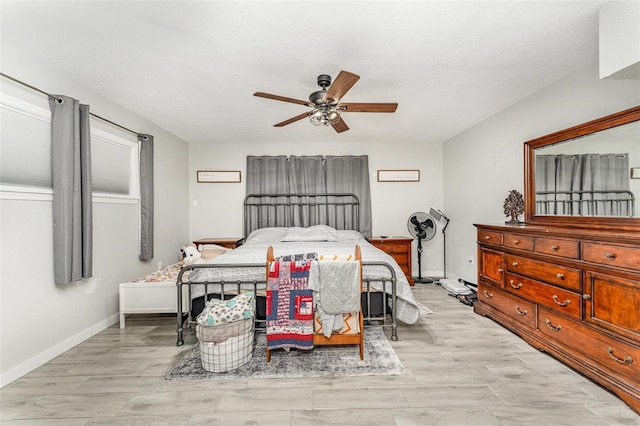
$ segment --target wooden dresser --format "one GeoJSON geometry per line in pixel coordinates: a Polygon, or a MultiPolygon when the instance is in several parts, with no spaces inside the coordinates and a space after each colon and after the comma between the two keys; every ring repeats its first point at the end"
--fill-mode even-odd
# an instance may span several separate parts
{"type": "Polygon", "coordinates": [[[476,225],[478,242],[478,301],[474,307],[476,313],[487,316],[520,336],[533,346],[550,354],[615,393],[640,414],[640,234],[636,232],[593,230],[526,225],[476,225]]]}
{"type": "Polygon", "coordinates": [[[413,239],[406,237],[374,237],[369,239],[371,244],[390,255],[394,258],[404,273],[410,285],[414,285],[414,281],[412,277],[412,251],[411,246],[413,239]]]}

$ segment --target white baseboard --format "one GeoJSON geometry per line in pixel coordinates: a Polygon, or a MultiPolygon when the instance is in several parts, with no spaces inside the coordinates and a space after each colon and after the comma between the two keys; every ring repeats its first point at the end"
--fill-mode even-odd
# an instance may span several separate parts
{"type": "Polygon", "coordinates": [[[77,345],[95,335],[114,324],[119,322],[119,314],[114,315],[57,344],[52,347],[9,370],[0,374],[0,389],[39,367],[77,345]]]}

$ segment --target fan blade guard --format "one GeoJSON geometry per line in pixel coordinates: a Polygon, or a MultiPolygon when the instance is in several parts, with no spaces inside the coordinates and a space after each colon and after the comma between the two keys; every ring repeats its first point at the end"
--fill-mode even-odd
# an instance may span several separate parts
{"type": "Polygon", "coordinates": [[[436,233],[436,220],[428,214],[423,212],[417,212],[411,215],[410,214],[407,224],[408,230],[411,236],[415,238],[427,241],[432,239],[436,233]]]}

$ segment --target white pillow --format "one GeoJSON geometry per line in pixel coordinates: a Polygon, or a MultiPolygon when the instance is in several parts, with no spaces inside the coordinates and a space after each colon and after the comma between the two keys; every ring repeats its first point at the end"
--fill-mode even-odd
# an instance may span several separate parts
{"type": "Polygon", "coordinates": [[[324,225],[317,225],[306,228],[296,227],[288,228],[280,241],[283,242],[319,242],[323,241],[336,242],[338,241],[337,232],[334,228],[324,225]]]}
{"type": "Polygon", "coordinates": [[[337,237],[339,242],[356,242],[361,241],[366,238],[359,232],[354,230],[338,230],[337,233],[337,237]]]}
{"type": "Polygon", "coordinates": [[[245,243],[251,242],[264,243],[272,243],[281,241],[285,233],[286,228],[276,227],[270,227],[253,230],[247,238],[245,243]]]}

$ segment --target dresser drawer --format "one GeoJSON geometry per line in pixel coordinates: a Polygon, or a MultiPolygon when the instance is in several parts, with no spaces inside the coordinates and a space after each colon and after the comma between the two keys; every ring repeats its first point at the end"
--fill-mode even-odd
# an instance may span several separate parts
{"type": "Polygon", "coordinates": [[[535,251],[539,253],[549,254],[568,258],[577,259],[579,256],[579,242],[574,240],[569,240],[552,238],[536,237],[535,242],[535,251]]]}
{"type": "Polygon", "coordinates": [[[531,236],[505,233],[503,236],[503,246],[524,250],[533,251],[535,238],[531,236]]]}
{"type": "Polygon", "coordinates": [[[410,245],[406,244],[401,244],[382,242],[376,242],[375,245],[378,248],[391,255],[399,254],[403,254],[406,256],[410,249],[410,245]]]}
{"type": "Polygon", "coordinates": [[[492,286],[480,283],[478,287],[478,300],[497,309],[507,315],[515,319],[519,322],[533,329],[535,328],[536,312],[536,308],[534,304],[492,286]]]}
{"type": "Polygon", "coordinates": [[[480,243],[484,243],[498,245],[502,245],[503,241],[503,235],[501,232],[491,231],[482,229],[478,229],[478,240],[480,243]]]}
{"type": "Polygon", "coordinates": [[[515,273],[519,275],[529,277],[572,290],[580,292],[582,288],[581,277],[581,270],[575,269],[550,263],[512,255],[506,255],[506,267],[507,271],[515,273]]]}
{"type": "Polygon", "coordinates": [[[513,274],[507,274],[505,287],[509,292],[531,301],[537,304],[545,306],[554,311],[571,317],[577,319],[582,319],[582,310],[581,295],[561,288],[524,277],[513,274]]]}
{"type": "Polygon", "coordinates": [[[640,270],[640,248],[585,242],[582,246],[582,259],[586,261],[611,266],[640,270]]]}
{"type": "Polygon", "coordinates": [[[408,254],[406,253],[402,254],[394,253],[393,253],[389,255],[391,255],[401,268],[405,274],[406,275],[410,275],[408,254]]]}
{"type": "Polygon", "coordinates": [[[578,351],[614,373],[626,376],[640,383],[640,347],[632,345],[596,331],[571,320],[560,316],[539,306],[538,311],[538,329],[544,334],[572,350],[578,351]]]}

